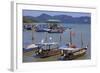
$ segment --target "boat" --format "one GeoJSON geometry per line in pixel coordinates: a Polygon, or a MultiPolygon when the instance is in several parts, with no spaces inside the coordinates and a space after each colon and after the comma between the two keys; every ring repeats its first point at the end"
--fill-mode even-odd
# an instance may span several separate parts
{"type": "Polygon", "coordinates": [[[63,33],[64,29],[60,27],[60,28],[51,29],[51,30],[47,32],[49,33],[63,33]]]}
{"type": "Polygon", "coordinates": [[[51,45],[57,45],[57,43],[55,42],[51,42],[53,43],[38,43],[38,45],[41,45],[41,48],[38,49],[38,51],[36,51],[36,56],[41,57],[39,58],[44,58],[56,55],[60,54],[60,50],[59,50],[56,48],[50,48],[51,45]],[[44,45],[46,48],[43,48],[44,45]],[[47,48],[48,45],[49,48],[47,48]]]}
{"type": "MultiPolygon", "coordinates": [[[[40,47],[39,47],[37,51],[35,51],[36,55],[35,57],[44,58],[57,55],[60,54],[60,50],[59,50],[56,48],[51,48],[52,45],[58,45],[58,43],[56,42],[44,42],[44,40],[41,40],[41,42],[36,44],[39,46],[42,46],[40,47]],[[47,47],[48,47],[48,48],[47,49],[47,47]]],[[[50,37],[49,39],[51,40],[53,38],[50,37]]]]}
{"type": "Polygon", "coordinates": [[[26,24],[25,26],[24,24],[24,29],[28,30],[32,30],[32,25],[28,24],[26,24]]]}
{"type": "Polygon", "coordinates": [[[33,50],[37,50],[35,49],[39,48],[39,46],[35,44],[31,44],[29,45],[25,48],[23,48],[24,53],[25,52],[28,52],[33,50]]]}
{"type": "Polygon", "coordinates": [[[86,54],[87,48],[74,48],[62,47],[64,48],[59,48],[61,51],[61,57],[58,59],[63,60],[72,60],[82,56],[86,54]]]}
{"type": "Polygon", "coordinates": [[[50,31],[47,32],[50,33],[62,33],[66,30],[64,26],[62,26],[60,20],[50,19],[47,21],[50,31]]]}
{"type": "Polygon", "coordinates": [[[51,30],[49,29],[47,24],[39,24],[35,26],[35,31],[38,32],[47,32],[51,30]]]}
{"type": "Polygon", "coordinates": [[[39,24],[35,27],[35,31],[38,32],[42,32],[55,33],[63,33],[66,29],[66,27],[64,27],[61,25],[59,20],[50,19],[45,23],[39,24]]]}
{"type": "Polygon", "coordinates": [[[36,28],[35,31],[38,32],[47,32],[51,30],[47,28],[46,28],[36,28]]]}
{"type": "Polygon", "coordinates": [[[82,34],[81,32],[81,47],[79,48],[75,46],[72,42],[72,32],[70,28],[70,36],[69,40],[70,38],[70,43],[69,44],[65,44],[64,46],[64,44],[59,47],[59,48],[61,51],[61,58],[60,56],[59,60],[72,60],[77,58],[86,54],[87,48],[86,46],[84,49],[83,45],[82,34]]]}
{"type": "Polygon", "coordinates": [[[58,50],[54,48],[55,49],[46,49],[48,50],[41,49],[37,51],[36,52],[36,56],[38,56],[40,58],[46,58],[52,56],[59,55],[60,54],[60,50],[58,50]]]}

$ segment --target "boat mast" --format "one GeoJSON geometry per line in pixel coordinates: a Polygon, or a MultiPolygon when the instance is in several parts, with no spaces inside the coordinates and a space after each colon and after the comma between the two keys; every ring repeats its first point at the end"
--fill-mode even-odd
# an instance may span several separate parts
{"type": "Polygon", "coordinates": [[[32,43],[34,43],[34,33],[33,35],[34,32],[34,28],[32,24],[32,43]]]}
{"type": "Polygon", "coordinates": [[[83,42],[82,31],[81,34],[81,49],[83,46],[83,42]]]}
{"type": "Polygon", "coordinates": [[[45,39],[45,42],[47,42],[47,32],[45,32],[45,37],[46,35],[45,39]]]}
{"type": "Polygon", "coordinates": [[[62,35],[60,33],[60,41],[59,41],[61,45],[62,39],[62,35]]]}
{"type": "Polygon", "coordinates": [[[69,28],[70,30],[70,44],[72,44],[72,33],[71,29],[73,28],[69,28]]]}

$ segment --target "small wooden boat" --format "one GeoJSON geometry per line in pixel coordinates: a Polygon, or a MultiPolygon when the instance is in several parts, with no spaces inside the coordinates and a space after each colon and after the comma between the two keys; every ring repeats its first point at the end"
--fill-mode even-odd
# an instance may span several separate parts
{"type": "Polygon", "coordinates": [[[55,49],[45,50],[41,49],[43,50],[39,50],[36,52],[36,56],[41,57],[39,58],[44,58],[57,55],[61,54],[60,51],[60,50],[55,49]]]}
{"type": "Polygon", "coordinates": [[[36,28],[35,31],[38,32],[47,32],[51,30],[47,28],[46,28],[36,28]]]}
{"type": "Polygon", "coordinates": [[[25,25],[24,24],[24,29],[28,30],[32,30],[32,25],[27,25],[29,24],[25,25]]]}
{"type": "Polygon", "coordinates": [[[85,55],[87,48],[66,48],[66,51],[65,49],[61,50],[61,54],[62,53],[60,58],[58,59],[63,60],[72,60],[84,55],[85,55]]]}
{"type": "Polygon", "coordinates": [[[51,42],[53,43],[39,43],[37,44],[42,46],[41,48],[40,48],[35,52],[37,57],[44,58],[56,55],[60,54],[60,50],[59,50],[55,48],[50,48],[50,46],[53,45],[57,45],[57,43],[55,42],[51,42]],[[45,46],[47,47],[48,45],[49,48],[43,48],[43,46],[45,46]]]}
{"type": "Polygon", "coordinates": [[[70,36],[69,40],[70,38],[70,43],[66,45],[60,46],[59,49],[61,50],[61,54],[62,53],[60,58],[58,59],[63,60],[72,60],[78,57],[82,56],[86,53],[87,49],[87,47],[85,48],[83,48],[83,43],[82,36],[82,32],[81,35],[81,48],[77,48],[76,46],[72,44],[72,32],[70,28],[70,36]]]}
{"type": "Polygon", "coordinates": [[[51,30],[47,32],[49,33],[62,33],[66,30],[65,27],[62,26],[60,20],[56,20],[52,19],[50,21],[50,18],[47,22],[50,30],[51,28],[51,30]]]}
{"type": "Polygon", "coordinates": [[[47,32],[50,33],[63,33],[64,29],[62,28],[55,28],[57,29],[52,29],[49,31],[47,32]]]}

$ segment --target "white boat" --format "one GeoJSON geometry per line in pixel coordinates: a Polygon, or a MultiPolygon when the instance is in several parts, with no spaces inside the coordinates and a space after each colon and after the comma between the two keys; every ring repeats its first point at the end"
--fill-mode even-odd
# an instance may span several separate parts
{"type": "Polygon", "coordinates": [[[63,47],[58,48],[61,50],[61,55],[60,59],[63,60],[71,60],[81,56],[85,54],[87,50],[87,48],[75,48],[63,47]]]}
{"type": "Polygon", "coordinates": [[[34,44],[29,44],[31,45],[28,45],[26,49],[37,48],[38,46],[34,44]]]}
{"type": "Polygon", "coordinates": [[[77,48],[76,46],[72,44],[72,38],[71,34],[72,32],[70,28],[70,43],[66,45],[60,46],[59,48],[61,51],[61,55],[60,59],[63,60],[71,60],[81,56],[85,54],[87,50],[87,47],[83,48],[83,43],[82,36],[82,32],[81,35],[81,48],[77,48]]]}
{"type": "Polygon", "coordinates": [[[31,51],[38,48],[39,47],[35,44],[32,44],[28,45],[26,48],[22,49],[26,52],[27,51],[31,51]]]}
{"type": "MultiPolygon", "coordinates": [[[[38,48],[37,52],[36,50],[36,56],[40,58],[44,58],[56,55],[60,54],[60,50],[59,50],[56,48],[51,48],[52,45],[58,45],[58,43],[56,42],[44,42],[44,40],[41,40],[41,42],[36,44],[41,46],[41,48],[38,48]]],[[[52,40],[51,36],[49,39],[52,40]]]]}

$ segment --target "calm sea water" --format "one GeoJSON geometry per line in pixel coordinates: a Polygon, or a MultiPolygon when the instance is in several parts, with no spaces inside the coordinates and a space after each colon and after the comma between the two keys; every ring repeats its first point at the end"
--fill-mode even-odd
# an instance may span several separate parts
{"type": "MultiPolygon", "coordinates": [[[[59,42],[63,44],[69,43],[70,40],[68,39],[70,38],[69,33],[70,30],[68,28],[65,32],[61,33],[54,33],[40,32],[33,32],[34,40],[33,42],[32,39],[32,31],[24,31],[23,34],[23,47],[25,48],[29,45],[33,43],[31,42],[38,43],[42,41],[40,40],[47,38],[47,41],[45,42],[58,42],[59,44],[59,42]],[[51,37],[52,37],[52,40],[48,39],[51,37]],[[61,42],[60,39],[60,35],[61,37],[61,42]]],[[[68,27],[72,28],[72,33],[73,31],[74,35],[72,35],[72,43],[76,45],[77,47],[81,47],[81,33],[82,33],[83,47],[86,47],[88,45],[87,53],[86,54],[83,58],[84,59],[90,59],[91,57],[91,46],[90,48],[91,44],[91,28],[90,24],[62,24],[66,27],[68,27]]],[[[29,61],[30,63],[30,60],[34,61],[35,60],[36,61],[34,57],[34,59],[30,57],[24,57],[24,59],[23,57],[24,61],[29,61]]],[[[53,47],[55,46],[50,46],[53,47]]]]}

